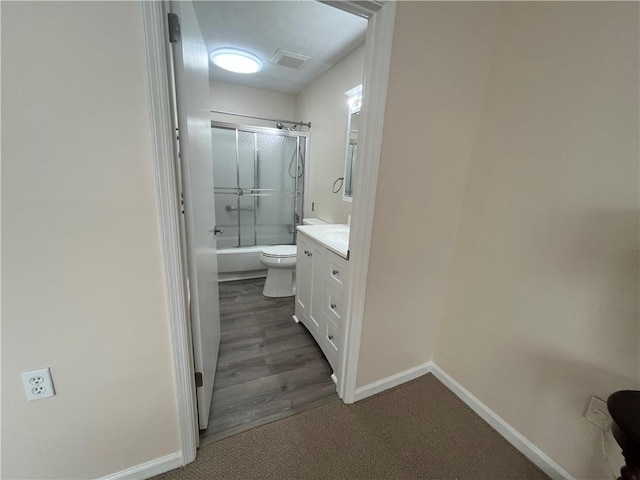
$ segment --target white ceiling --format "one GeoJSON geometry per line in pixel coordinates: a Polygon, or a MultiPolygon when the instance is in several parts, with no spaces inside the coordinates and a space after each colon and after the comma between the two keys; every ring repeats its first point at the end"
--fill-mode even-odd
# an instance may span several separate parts
{"type": "Polygon", "coordinates": [[[210,77],[214,80],[294,94],[302,90],[365,40],[367,20],[313,0],[281,1],[237,1],[194,1],[195,10],[209,54],[220,47],[235,47],[252,52],[260,58],[264,67],[260,73],[247,75],[228,72],[210,62],[210,77]],[[273,64],[270,60],[277,49],[284,49],[312,57],[299,70],[273,64]]]}

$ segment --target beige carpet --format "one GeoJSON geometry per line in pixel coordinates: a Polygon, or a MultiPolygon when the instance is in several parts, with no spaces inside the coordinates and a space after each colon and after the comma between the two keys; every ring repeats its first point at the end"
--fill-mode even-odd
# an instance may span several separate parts
{"type": "Polygon", "coordinates": [[[202,479],[423,479],[471,479],[476,480],[519,479],[543,479],[547,477],[436,379],[430,374],[392,390],[351,405],[337,401],[237,435],[201,448],[194,463],[155,478],[165,480],[202,479]]]}

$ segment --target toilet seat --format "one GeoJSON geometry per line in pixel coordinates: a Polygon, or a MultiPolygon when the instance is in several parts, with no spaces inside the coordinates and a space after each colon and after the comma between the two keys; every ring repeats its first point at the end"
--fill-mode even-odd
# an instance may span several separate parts
{"type": "Polygon", "coordinates": [[[276,246],[272,246],[266,247],[262,250],[261,254],[267,257],[285,258],[289,258],[296,257],[297,251],[296,245],[278,245],[276,246]]]}

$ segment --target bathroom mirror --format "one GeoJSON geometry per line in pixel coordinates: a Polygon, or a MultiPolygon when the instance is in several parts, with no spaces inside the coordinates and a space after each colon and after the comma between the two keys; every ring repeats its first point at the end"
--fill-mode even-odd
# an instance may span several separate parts
{"type": "Polygon", "coordinates": [[[358,138],[360,118],[360,114],[362,95],[362,84],[345,93],[349,98],[348,102],[349,108],[347,126],[346,143],[345,166],[343,192],[343,200],[350,202],[352,199],[355,167],[357,159],[358,149],[358,138]]]}

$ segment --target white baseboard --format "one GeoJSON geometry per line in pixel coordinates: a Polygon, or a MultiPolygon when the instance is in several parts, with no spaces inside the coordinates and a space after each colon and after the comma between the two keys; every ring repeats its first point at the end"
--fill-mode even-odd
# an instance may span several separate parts
{"type": "Polygon", "coordinates": [[[401,372],[356,389],[354,397],[355,402],[384,391],[414,379],[431,372],[433,363],[430,361],[423,364],[401,372]]]}
{"type": "Polygon", "coordinates": [[[126,469],[100,478],[99,480],[130,480],[147,479],[166,472],[173,469],[183,466],[182,452],[175,452],[173,453],[132,467],[126,469]]]}
{"type": "Polygon", "coordinates": [[[432,368],[432,374],[451,391],[455,394],[477,414],[533,463],[550,477],[555,480],[574,480],[570,474],[548,456],[534,444],[527,439],[493,411],[449,375],[433,363],[432,368]]]}
{"type": "Polygon", "coordinates": [[[575,480],[570,474],[535,445],[527,439],[438,366],[431,361],[356,389],[354,401],[358,401],[409,381],[431,372],[435,377],[457,396],[504,438],[550,477],[555,480],[575,480]]]}

